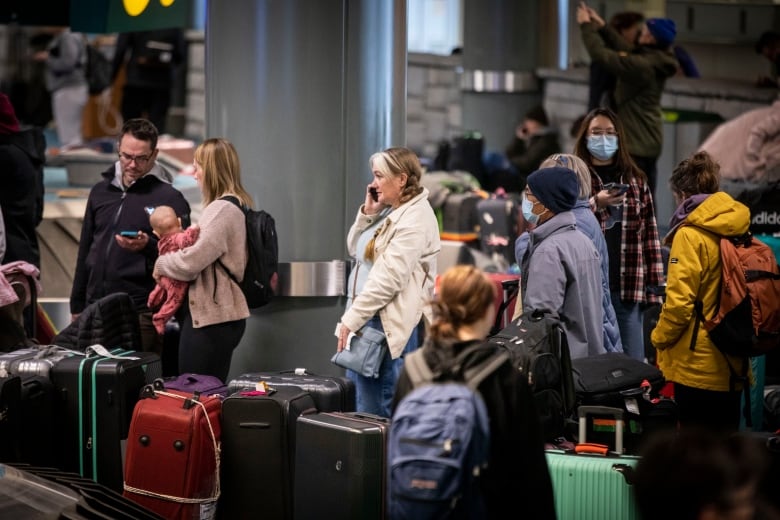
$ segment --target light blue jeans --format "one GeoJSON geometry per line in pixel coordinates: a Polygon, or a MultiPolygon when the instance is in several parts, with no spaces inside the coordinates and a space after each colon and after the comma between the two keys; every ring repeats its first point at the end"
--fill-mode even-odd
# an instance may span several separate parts
{"type": "Polygon", "coordinates": [[[642,314],[641,307],[639,303],[622,302],[618,292],[612,290],[611,295],[612,302],[616,315],[623,347],[623,351],[631,357],[641,361],[645,361],[644,340],[642,314]]]}
{"type": "MultiPolygon", "coordinates": [[[[418,327],[415,327],[404,349],[402,356],[394,360],[391,357],[389,350],[387,350],[377,378],[365,377],[351,370],[346,370],[346,376],[355,383],[356,391],[356,411],[368,413],[390,418],[392,412],[391,407],[396,385],[403,363],[403,355],[417,349],[419,345],[418,327]]],[[[375,329],[384,331],[379,317],[375,316],[366,323],[375,329]]]]}

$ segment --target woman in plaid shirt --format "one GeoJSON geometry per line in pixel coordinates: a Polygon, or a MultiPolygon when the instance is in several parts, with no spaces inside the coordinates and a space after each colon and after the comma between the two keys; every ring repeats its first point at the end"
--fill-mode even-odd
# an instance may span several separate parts
{"type": "Polygon", "coordinates": [[[624,131],[616,114],[609,109],[597,108],[587,114],[578,133],[574,152],[588,164],[592,171],[592,190],[591,205],[604,231],[609,258],[609,281],[612,300],[617,317],[624,351],[635,359],[645,360],[645,353],[642,320],[643,308],[649,304],[661,304],[660,297],[647,290],[664,285],[661,249],[652,197],[646,177],[631,158],[625,145],[624,131]],[[609,183],[614,183],[614,188],[604,188],[609,183]]]}

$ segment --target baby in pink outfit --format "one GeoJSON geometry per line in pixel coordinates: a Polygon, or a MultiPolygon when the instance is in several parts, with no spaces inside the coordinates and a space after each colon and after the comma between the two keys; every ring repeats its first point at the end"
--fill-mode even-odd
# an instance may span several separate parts
{"type": "MultiPolygon", "coordinates": [[[[199,227],[193,226],[183,231],[180,220],[171,206],[157,206],[150,216],[150,224],[155,234],[159,239],[158,244],[158,253],[162,255],[188,247],[195,243],[199,234],[199,227]]],[[[185,297],[189,282],[176,280],[163,276],[157,282],[156,286],[150,294],[147,302],[149,308],[156,311],[153,315],[153,324],[160,335],[164,333],[166,323],[174,315],[181,305],[185,297]]]]}

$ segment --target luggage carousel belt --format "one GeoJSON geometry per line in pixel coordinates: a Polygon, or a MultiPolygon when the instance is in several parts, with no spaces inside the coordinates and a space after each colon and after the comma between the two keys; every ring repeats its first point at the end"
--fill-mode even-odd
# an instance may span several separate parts
{"type": "Polygon", "coordinates": [[[42,292],[41,297],[50,298],[69,298],[77,260],[78,246],[82,223],[82,218],[63,218],[51,219],[45,218],[37,228],[41,262],[41,280],[42,292]]]}

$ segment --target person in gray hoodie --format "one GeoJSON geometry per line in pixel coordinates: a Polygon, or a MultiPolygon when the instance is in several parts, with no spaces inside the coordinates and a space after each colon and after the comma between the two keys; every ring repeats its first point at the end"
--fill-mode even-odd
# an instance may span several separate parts
{"type": "Polygon", "coordinates": [[[82,121],[84,109],[88,99],[88,89],[85,73],[87,59],[86,40],[83,34],[71,32],[68,28],[62,28],[54,37],[45,50],[35,54],[34,59],[46,62],[46,86],[52,97],[52,108],[57,134],[61,149],[65,150],[83,145],[82,121]]]}
{"type": "Polygon", "coordinates": [[[522,197],[522,211],[525,221],[536,227],[531,230],[528,247],[522,259],[522,281],[523,309],[525,313],[548,312],[558,316],[561,320],[568,340],[572,359],[605,353],[603,326],[601,259],[593,243],[585,234],[578,230],[573,210],[578,199],[579,183],[576,173],[570,169],[557,166],[538,169],[528,177],[528,183],[522,197]]]}

